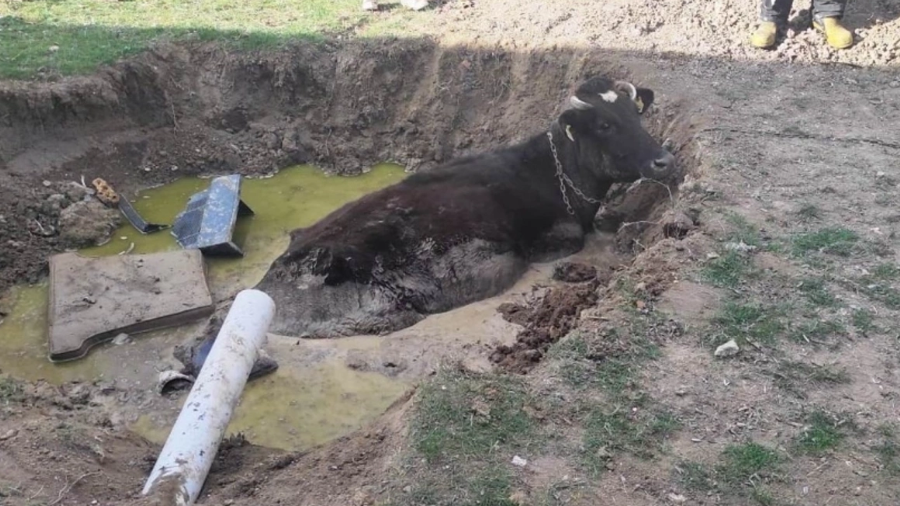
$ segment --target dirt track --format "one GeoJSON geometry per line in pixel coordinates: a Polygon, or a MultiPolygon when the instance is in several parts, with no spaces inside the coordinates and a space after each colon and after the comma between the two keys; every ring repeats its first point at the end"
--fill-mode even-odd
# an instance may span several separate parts
{"type": "MultiPolygon", "coordinates": [[[[164,47],[91,76],[47,84],[0,83],[0,270],[0,287],[41,276],[46,254],[64,247],[56,237],[43,237],[34,226],[57,227],[59,211],[44,203],[67,181],[101,176],[128,191],[186,174],[234,171],[257,174],[307,160],[335,172],[352,173],[373,162],[395,160],[420,171],[456,155],[504,144],[541,129],[584,75],[604,71],[656,89],[659,103],[646,122],[657,137],[670,138],[688,174],[673,203],[662,188],[641,191],[619,204],[631,226],[619,230],[621,247],[639,254],[633,266],[616,274],[595,310],[588,310],[579,327],[585,333],[618,325],[623,302],[678,321],[685,332],[649,331],[663,353],[642,371],[639,381],[648,394],[671,410],[683,423],[662,459],[648,462],[624,453],[580,495],[565,496],[570,504],[596,504],[597,498],[616,497],[620,504],[662,504],[684,494],[691,504],[748,504],[745,496],[689,490],[678,477],[682,460],[713,465],[726,444],[753,439],[784,448],[803,429],[805,412],[814,405],[835,413],[853,413],[857,428],[839,448],[817,458],[796,454],[782,479],[761,478],[783,504],[897,504],[900,482],[876,449],[881,427],[900,422],[896,405],[900,390],[900,351],[897,347],[896,304],[859,281],[882,264],[897,262],[897,186],[900,179],[900,5],[885,0],[852,2],[847,21],[867,36],[855,49],[835,54],[809,29],[793,35],[773,52],[755,52],[744,44],[756,6],[733,0],[713,4],[682,1],[525,3],[506,0],[454,0],[403,29],[417,37],[363,41],[351,38],[272,54],[225,55],[214,47],[164,47]],[[729,295],[774,306],[806,297],[797,287],[810,278],[821,279],[839,303],[797,312],[786,327],[813,320],[841,322],[846,331],[774,345],[754,341],[728,363],[711,357],[716,329],[709,323],[729,295]],[[727,288],[701,282],[698,274],[732,237],[731,210],[756,227],[763,243],[751,258],[761,277],[727,288]],[[792,237],[830,226],[844,226],[860,236],[851,256],[791,256],[792,237]],[[786,389],[783,366],[800,363],[845,370],[850,380],[832,385],[797,379],[786,389]],[[699,228],[680,241],[655,222],[672,208],[699,211],[699,228]],[[862,308],[875,316],[865,332],[852,318],[862,308]],[[623,295],[619,279],[638,287],[623,295]]],[[[106,407],[116,393],[89,386],[26,385],[0,402],[0,472],[23,491],[0,490],[10,504],[28,504],[28,498],[56,504],[117,504],[136,494],[157,450],[122,431],[106,407]]],[[[406,448],[404,417],[410,406],[401,405],[373,427],[305,455],[288,456],[237,444],[223,452],[211,477],[208,504],[365,504],[400,496],[421,470],[400,467],[398,455],[406,448]]],[[[563,464],[536,474],[522,473],[515,484],[533,503],[549,475],[578,473],[558,454],[563,464]]],[[[556,386],[552,359],[529,373],[535,391],[556,386]]],[[[610,341],[602,353],[614,355],[621,343],[610,341]]]]}

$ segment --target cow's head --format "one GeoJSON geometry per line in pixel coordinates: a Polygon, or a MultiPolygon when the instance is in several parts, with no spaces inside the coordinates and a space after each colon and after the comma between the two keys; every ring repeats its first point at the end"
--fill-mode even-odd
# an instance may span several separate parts
{"type": "Polygon", "coordinates": [[[641,125],[641,115],[654,101],[654,91],[636,87],[630,83],[597,77],[584,82],[570,99],[571,108],[559,116],[559,125],[566,138],[556,141],[563,144],[568,143],[570,150],[574,149],[581,169],[593,169],[600,178],[629,183],[642,177],[653,178],[665,177],[674,167],[674,157],[655,140],[641,125]]]}

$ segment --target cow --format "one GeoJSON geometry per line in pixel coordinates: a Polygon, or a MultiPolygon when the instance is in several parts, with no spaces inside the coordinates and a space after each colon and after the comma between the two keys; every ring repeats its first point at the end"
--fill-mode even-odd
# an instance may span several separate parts
{"type": "Polygon", "coordinates": [[[409,327],[427,316],[497,295],[512,286],[532,263],[549,262],[580,251],[605,194],[613,184],[666,176],[674,169],[674,157],[641,126],[641,114],[654,102],[654,91],[604,77],[593,77],[583,82],[569,99],[570,106],[551,123],[550,128],[514,145],[451,160],[431,170],[413,174],[399,182],[344,205],[309,227],[291,231],[289,247],[272,264],[256,288],[270,295],[278,307],[270,331],[283,335],[313,338],[383,334],[409,327]]]}

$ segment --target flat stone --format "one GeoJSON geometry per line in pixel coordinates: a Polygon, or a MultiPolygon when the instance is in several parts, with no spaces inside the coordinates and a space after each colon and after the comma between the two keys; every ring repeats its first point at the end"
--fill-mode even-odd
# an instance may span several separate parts
{"type": "Polygon", "coordinates": [[[49,325],[48,334],[50,361],[72,360],[85,356],[93,346],[113,339],[123,333],[131,335],[184,324],[212,314],[214,307],[206,280],[202,253],[198,250],[185,250],[144,255],[124,255],[95,258],[84,257],[74,253],[66,253],[53,256],[50,261],[49,325]]]}
{"type": "Polygon", "coordinates": [[[716,357],[727,357],[735,355],[741,350],[734,339],[733,339],[721,345],[716,349],[715,354],[716,357]]]}

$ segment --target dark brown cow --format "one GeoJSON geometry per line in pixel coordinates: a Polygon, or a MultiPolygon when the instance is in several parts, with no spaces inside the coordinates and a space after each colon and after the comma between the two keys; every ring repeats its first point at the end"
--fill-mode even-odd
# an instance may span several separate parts
{"type": "Polygon", "coordinates": [[[671,171],[675,160],[641,125],[640,114],[654,101],[654,92],[625,83],[597,77],[583,83],[570,100],[572,107],[562,113],[547,130],[517,145],[457,159],[346,204],[311,227],[292,231],[290,246],[273,264],[257,288],[268,293],[277,303],[277,315],[270,331],[293,336],[322,337],[391,332],[414,324],[428,314],[441,312],[498,294],[516,282],[531,262],[551,261],[581,250],[602,198],[613,183],[660,177],[671,171]]]}

